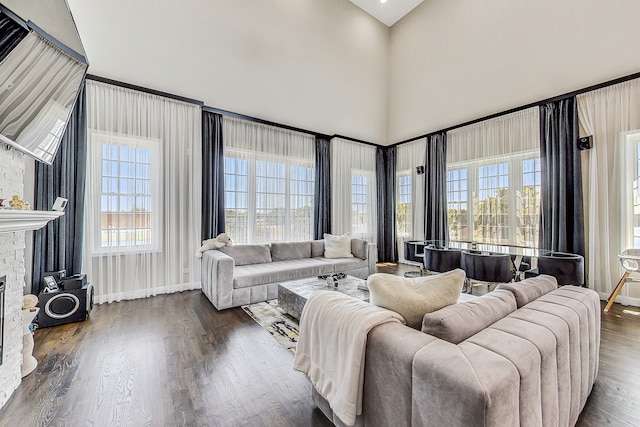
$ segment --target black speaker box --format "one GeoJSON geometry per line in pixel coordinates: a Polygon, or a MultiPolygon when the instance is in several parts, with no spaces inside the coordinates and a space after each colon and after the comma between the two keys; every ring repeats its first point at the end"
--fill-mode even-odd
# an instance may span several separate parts
{"type": "Polygon", "coordinates": [[[582,137],[578,139],[578,149],[581,150],[587,150],[592,148],[593,146],[593,140],[592,136],[588,136],[586,137],[582,137]]]}
{"type": "Polygon", "coordinates": [[[48,327],[72,322],[83,321],[88,317],[93,305],[93,298],[94,290],[92,284],[88,283],[78,289],[62,290],[58,290],[51,292],[41,292],[38,297],[40,310],[38,314],[38,319],[37,323],[39,328],[48,327]]]}

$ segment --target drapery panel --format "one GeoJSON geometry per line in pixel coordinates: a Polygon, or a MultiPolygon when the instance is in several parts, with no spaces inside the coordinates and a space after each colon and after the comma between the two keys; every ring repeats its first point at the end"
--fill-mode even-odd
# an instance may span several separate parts
{"type": "Polygon", "coordinates": [[[449,234],[447,212],[447,195],[446,154],[447,150],[446,145],[446,134],[445,132],[430,135],[427,139],[426,164],[425,169],[426,174],[425,179],[428,191],[425,197],[425,240],[434,240],[449,241],[449,234]]]}
{"type": "Polygon", "coordinates": [[[540,105],[541,165],[541,225],[539,235],[539,247],[551,250],[585,255],[584,240],[584,217],[581,158],[577,148],[578,132],[578,122],[576,101],[574,97],[540,105]]]}
{"type": "MultiPolygon", "coordinates": [[[[633,232],[624,218],[634,213],[624,211],[633,210],[633,202],[624,199],[633,195],[628,193],[621,201],[621,191],[632,191],[633,181],[638,181],[637,175],[629,184],[621,181],[624,164],[622,160],[625,155],[634,156],[637,160],[638,152],[631,153],[623,148],[628,133],[640,129],[640,80],[636,79],[576,96],[580,123],[587,135],[593,135],[593,148],[585,153],[588,158],[588,176],[587,207],[588,229],[586,246],[587,262],[587,279],[589,286],[599,292],[602,298],[606,298],[611,292],[624,271],[619,262],[617,254],[633,245],[633,232]]],[[[640,298],[629,297],[631,289],[637,289],[636,285],[631,283],[623,287],[617,302],[625,301],[638,305],[640,298]]]]}
{"type": "Polygon", "coordinates": [[[377,216],[378,219],[377,236],[378,260],[384,262],[396,262],[398,259],[396,241],[396,168],[397,150],[395,146],[390,147],[376,147],[376,156],[377,216]]]}
{"type": "Polygon", "coordinates": [[[331,228],[331,185],[330,180],[331,176],[330,159],[330,140],[323,137],[316,137],[316,173],[315,190],[314,213],[314,239],[323,239],[324,233],[330,232],[331,228]]]}
{"type": "Polygon", "coordinates": [[[376,244],[377,235],[376,168],[376,147],[340,138],[334,138],[331,142],[331,192],[332,218],[331,225],[333,234],[342,234],[350,232],[352,237],[365,239],[376,244]]]}
{"type": "Polygon", "coordinates": [[[15,46],[27,35],[28,31],[3,13],[0,13],[0,61],[2,61],[15,46]]]}
{"type": "Polygon", "coordinates": [[[277,241],[304,241],[313,239],[314,202],[315,180],[315,139],[313,135],[225,116],[223,120],[223,137],[225,145],[225,212],[226,230],[235,243],[265,243],[277,241]]]}
{"type": "Polygon", "coordinates": [[[201,227],[201,134],[201,111],[199,106],[137,91],[94,81],[87,81],[88,164],[85,218],[84,269],[89,279],[95,286],[96,302],[100,303],[139,298],[200,287],[200,264],[193,255],[200,245],[201,227]]]}
{"type": "Polygon", "coordinates": [[[397,146],[396,175],[396,211],[398,228],[397,229],[397,246],[398,258],[401,262],[405,261],[404,256],[404,242],[408,240],[423,240],[425,235],[425,197],[426,193],[425,180],[425,174],[417,174],[417,166],[426,166],[426,151],[427,143],[425,138],[397,146]]]}
{"type": "Polygon", "coordinates": [[[224,200],[224,165],[222,119],[220,114],[203,111],[202,116],[202,227],[202,240],[210,239],[225,231],[224,200]]]}
{"type": "Polygon", "coordinates": [[[34,252],[32,272],[32,293],[37,294],[43,289],[43,272],[48,271],[66,270],[67,275],[82,273],[84,213],[87,139],[86,120],[86,102],[84,84],[79,90],[77,99],[52,166],[36,161],[35,167],[34,210],[50,211],[57,197],[68,199],[64,216],[48,223],[44,228],[34,231],[34,252]]]}
{"type": "Polygon", "coordinates": [[[447,164],[447,203],[449,236],[451,240],[474,241],[487,243],[508,244],[536,247],[538,242],[540,186],[540,133],[539,108],[534,107],[463,127],[447,132],[446,148],[447,164]]]}

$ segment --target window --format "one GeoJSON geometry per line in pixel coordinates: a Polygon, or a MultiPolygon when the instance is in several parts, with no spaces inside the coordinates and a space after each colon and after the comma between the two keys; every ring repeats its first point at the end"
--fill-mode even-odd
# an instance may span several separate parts
{"type": "Polygon", "coordinates": [[[540,201],[541,179],[541,173],[540,158],[534,159],[527,159],[522,161],[522,177],[523,181],[521,201],[519,205],[521,210],[520,217],[522,220],[522,224],[519,230],[521,234],[521,245],[535,247],[538,245],[538,234],[540,219],[540,201]]]}
{"type": "Polygon", "coordinates": [[[481,166],[478,167],[478,199],[474,201],[474,241],[496,243],[509,243],[509,168],[507,163],[500,163],[481,166]]]}
{"type": "Polygon", "coordinates": [[[263,243],[275,241],[298,241],[311,240],[313,233],[313,214],[315,175],[315,169],[310,163],[296,159],[284,159],[257,154],[228,150],[225,159],[225,214],[226,230],[236,243],[263,243]]]}
{"type": "Polygon", "coordinates": [[[409,238],[413,235],[412,212],[412,177],[410,171],[404,171],[397,174],[397,190],[396,213],[397,236],[403,238],[409,238]]]}
{"type": "Polygon", "coordinates": [[[360,172],[356,172],[352,176],[352,190],[351,194],[352,216],[352,233],[356,235],[361,235],[368,234],[367,206],[368,184],[368,177],[360,172]]]}
{"type": "MultiPolygon", "coordinates": [[[[248,218],[249,214],[248,205],[248,160],[231,157],[224,157],[224,177],[225,199],[225,229],[228,234],[234,237],[234,241],[238,240],[239,236],[246,236],[248,227],[248,218]]],[[[246,240],[237,242],[246,244],[246,240]]]]}
{"type": "Polygon", "coordinates": [[[486,243],[507,244],[536,247],[538,243],[538,235],[540,212],[540,161],[535,153],[521,153],[515,155],[501,156],[501,161],[497,162],[487,159],[450,165],[447,172],[447,196],[449,231],[451,240],[474,241],[486,243]]]}
{"type": "Polygon", "coordinates": [[[448,219],[450,235],[450,240],[471,240],[469,235],[468,218],[469,213],[467,203],[468,203],[467,194],[468,181],[467,176],[468,172],[465,167],[460,169],[454,169],[447,171],[447,197],[448,219]]]}
{"type": "Polygon", "coordinates": [[[158,143],[154,141],[104,135],[95,135],[91,140],[98,145],[101,156],[100,182],[101,180],[99,239],[100,249],[111,248],[138,250],[160,250],[160,238],[159,229],[162,216],[159,207],[162,202],[157,190],[160,164],[159,160],[158,143]]]}

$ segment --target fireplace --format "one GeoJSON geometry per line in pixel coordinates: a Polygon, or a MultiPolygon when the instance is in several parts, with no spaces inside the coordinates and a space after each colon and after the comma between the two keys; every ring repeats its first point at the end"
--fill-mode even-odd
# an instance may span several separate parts
{"type": "Polygon", "coordinates": [[[6,276],[2,276],[0,279],[0,367],[3,363],[3,352],[4,348],[3,343],[4,332],[5,314],[5,296],[6,276]]]}

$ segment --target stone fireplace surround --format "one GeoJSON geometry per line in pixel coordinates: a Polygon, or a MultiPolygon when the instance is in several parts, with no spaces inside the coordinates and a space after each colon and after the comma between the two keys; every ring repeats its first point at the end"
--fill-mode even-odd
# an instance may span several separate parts
{"type": "MultiPolygon", "coordinates": [[[[21,382],[22,344],[23,338],[22,309],[25,280],[25,248],[26,244],[24,231],[0,234],[0,276],[6,276],[5,302],[4,353],[3,362],[0,366],[0,408],[4,406],[21,382]]],[[[24,155],[12,149],[8,151],[4,146],[0,146],[0,198],[8,199],[15,194],[23,197],[24,189],[24,178],[25,162],[24,155]]]]}

